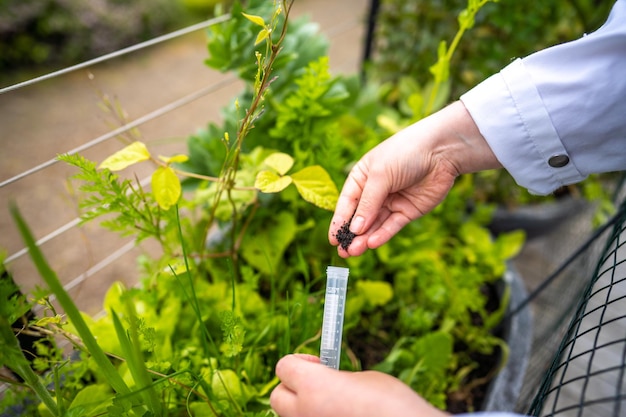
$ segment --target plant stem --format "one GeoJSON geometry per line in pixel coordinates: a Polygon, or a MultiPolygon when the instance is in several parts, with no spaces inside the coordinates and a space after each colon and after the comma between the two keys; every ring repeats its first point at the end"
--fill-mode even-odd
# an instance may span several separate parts
{"type": "MultiPolygon", "coordinates": [[[[178,169],[172,167],[177,174],[187,177],[192,178],[213,182],[219,182],[220,178],[195,173],[178,169]]],[[[167,164],[163,164],[159,160],[158,165],[164,166],[167,164]]]]}
{"type": "MultiPolygon", "coordinates": [[[[446,52],[445,56],[439,58],[439,62],[444,61],[447,68],[449,68],[450,62],[464,34],[471,26],[467,24],[466,19],[460,23],[459,28],[446,52]]],[[[430,93],[428,103],[425,109],[424,116],[427,116],[434,111],[433,107],[440,88],[441,84],[449,78],[441,79],[436,74],[435,76],[436,80],[430,93]]],[[[485,4],[493,0],[481,0],[476,6],[475,8],[468,6],[464,11],[470,14],[471,20],[469,21],[473,22],[476,14],[485,4]]]]}
{"type": "Polygon", "coordinates": [[[278,40],[274,43],[271,35],[266,38],[266,52],[267,60],[259,60],[259,66],[260,82],[255,90],[252,102],[238,128],[235,141],[226,156],[221,175],[217,182],[218,188],[204,234],[205,241],[211,226],[214,221],[217,209],[222,195],[226,191],[233,210],[231,217],[232,221],[233,237],[231,244],[231,255],[234,270],[238,272],[237,263],[237,242],[235,238],[237,226],[237,209],[230,192],[235,189],[237,171],[239,167],[241,147],[245,138],[253,127],[256,120],[263,113],[259,109],[270,85],[273,81],[272,72],[273,65],[281,50],[281,46],[286,35],[290,11],[293,4],[293,0],[279,2],[285,14],[284,21],[278,40]]]}

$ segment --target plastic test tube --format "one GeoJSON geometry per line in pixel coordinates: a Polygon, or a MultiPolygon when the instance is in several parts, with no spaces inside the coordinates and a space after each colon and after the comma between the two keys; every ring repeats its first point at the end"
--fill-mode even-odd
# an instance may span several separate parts
{"type": "Polygon", "coordinates": [[[324,308],[323,323],[322,328],[320,357],[321,363],[331,368],[339,369],[343,324],[344,319],[345,301],[348,281],[349,269],[340,267],[327,266],[327,279],[324,308]]]}

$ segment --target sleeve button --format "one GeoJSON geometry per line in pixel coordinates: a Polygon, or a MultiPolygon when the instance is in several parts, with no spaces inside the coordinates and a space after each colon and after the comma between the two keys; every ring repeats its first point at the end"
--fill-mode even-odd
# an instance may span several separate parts
{"type": "Polygon", "coordinates": [[[570,159],[567,155],[556,155],[551,157],[548,161],[548,163],[551,167],[556,168],[560,168],[565,166],[569,163],[570,159]]]}

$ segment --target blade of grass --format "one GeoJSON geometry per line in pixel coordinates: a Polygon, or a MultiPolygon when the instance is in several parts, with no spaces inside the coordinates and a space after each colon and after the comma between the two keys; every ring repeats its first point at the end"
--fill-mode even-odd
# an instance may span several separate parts
{"type": "Polygon", "coordinates": [[[32,389],[42,402],[50,411],[55,416],[59,416],[59,410],[56,402],[39,377],[30,366],[28,361],[22,352],[18,341],[14,334],[10,324],[6,317],[0,316],[0,345],[2,349],[3,361],[7,367],[21,377],[28,386],[32,389]]]}
{"type": "Polygon", "coordinates": [[[63,398],[61,379],[58,371],[59,369],[58,367],[54,367],[53,373],[54,375],[54,383],[56,396],[57,400],[58,410],[60,416],[64,416],[66,414],[66,410],[63,398]]]}
{"type": "Polygon", "coordinates": [[[189,281],[191,295],[187,294],[184,288],[185,288],[179,276],[171,265],[169,265],[170,269],[180,284],[184,294],[189,301],[193,309],[201,329],[206,338],[201,338],[201,340],[206,358],[211,357],[211,353],[208,345],[207,340],[211,343],[216,353],[220,353],[216,345],[207,328],[204,324],[202,318],[199,301],[198,300],[189,266],[189,262],[181,225],[178,204],[175,207],[178,231],[185,268],[189,281]]]}
{"type": "Polygon", "coordinates": [[[146,370],[145,363],[138,344],[138,337],[132,337],[137,335],[137,331],[131,320],[130,339],[119,318],[115,310],[110,311],[114,326],[122,351],[126,357],[126,362],[133,378],[138,387],[144,403],[154,415],[161,415],[161,405],[155,391],[150,377],[146,370]]]}
{"type": "Polygon", "coordinates": [[[56,274],[51,268],[37,245],[31,232],[16,205],[12,203],[10,207],[11,214],[29,251],[31,257],[39,273],[59,302],[81,338],[84,345],[101,371],[107,381],[116,392],[124,394],[130,393],[130,390],[104,352],[98,344],[96,340],[75,304],[64,288],[56,274]]]}
{"type": "Polygon", "coordinates": [[[281,356],[285,355],[292,352],[291,347],[291,329],[293,324],[292,321],[292,313],[289,297],[289,292],[286,292],[286,299],[287,317],[288,323],[284,337],[283,344],[284,342],[284,351],[281,356]]]}

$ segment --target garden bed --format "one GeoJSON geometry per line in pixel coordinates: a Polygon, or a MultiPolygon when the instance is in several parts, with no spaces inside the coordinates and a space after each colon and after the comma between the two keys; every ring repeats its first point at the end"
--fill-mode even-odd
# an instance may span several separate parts
{"type": "MultiPolygon", "coordinates": [[[[272,371],[279,357],[292,352],[318,353],[322,307],[322,270],[341,261],[327,241],[327,219],[337,200],[337,188],[351,163],[390,132],[368,115],[392,112],[354,77],[332,76],[328,68],[327,44],[307,21],[295,21],[285,28],[281,11],[267,11],[268,2],[259,2],[244,15],[236,9],[231,20],[210,30],[208,65],[239,73],[247,88],[224,112],[224,124],[211,124],[188,139],[188,155],[156,156],[144,142],[131,141],[105,161],[91,161],[79,155],[63,155],[58,158],[76,169],[84,221],[105,218],[104,226],[140,241],[150,239],[161,244],[161,257],[141,260],[143,280],[136,289],[113,284],[103,302],[104,316],[90,319],[79,312],[41,256],[33,258],[47,284],[68,315],[59,317],[47,293],[38,293],[35,298],[44,304],[44,317],[36,325],[55,337],[67,337],[79,353],[76,360],[64,362],[60,351],[40,349],[35,356],[54,371],[34,376],[21,363],[19,369],[40,396],[40,402],[54,414],[52,391],[59,400],[57,407],[87,414],[155,413],[166,408],[196,414],[239,415],[268,411],[268,395],[277,382],[272,371]],[[150,190],[136,183],[130,170],[138,163],[151,164],[153,171],[150,190]],[[208,239],[215,228],[225,231],[218,240],[208,239]]],[[[472,183],[461,178],[442,207],[410,226],[387,246],[346,263],[353,276],[346,313],[346,332],[384,334],[388,355],[342,356],[342,369],[358,370],[372,367],[396,376],[441,408],[446,408],[449,392],[461,392],[484,357],[497,358],[505,343],[496,330],[506,311],[506,302],[494,305],[485,288],[492,288],[506,271],[506,261],[522,247],[523,235],[515,232],[493,239],[485,227],[491,211],[466,209],[472,183]],[[427,365],[409,376],[418,363],[427,365]]],[[[28,236],[26,223],[13,211],[34,256],[39,252],[28,236]]],[[[14,391],[18,402],[29,396],[27,391],[14,391]]],[[[476,408],[476,399],[469,400],[464,409],[476,408]]],[[[11,299],[22,309],[24,300],[11,299]]]]}

